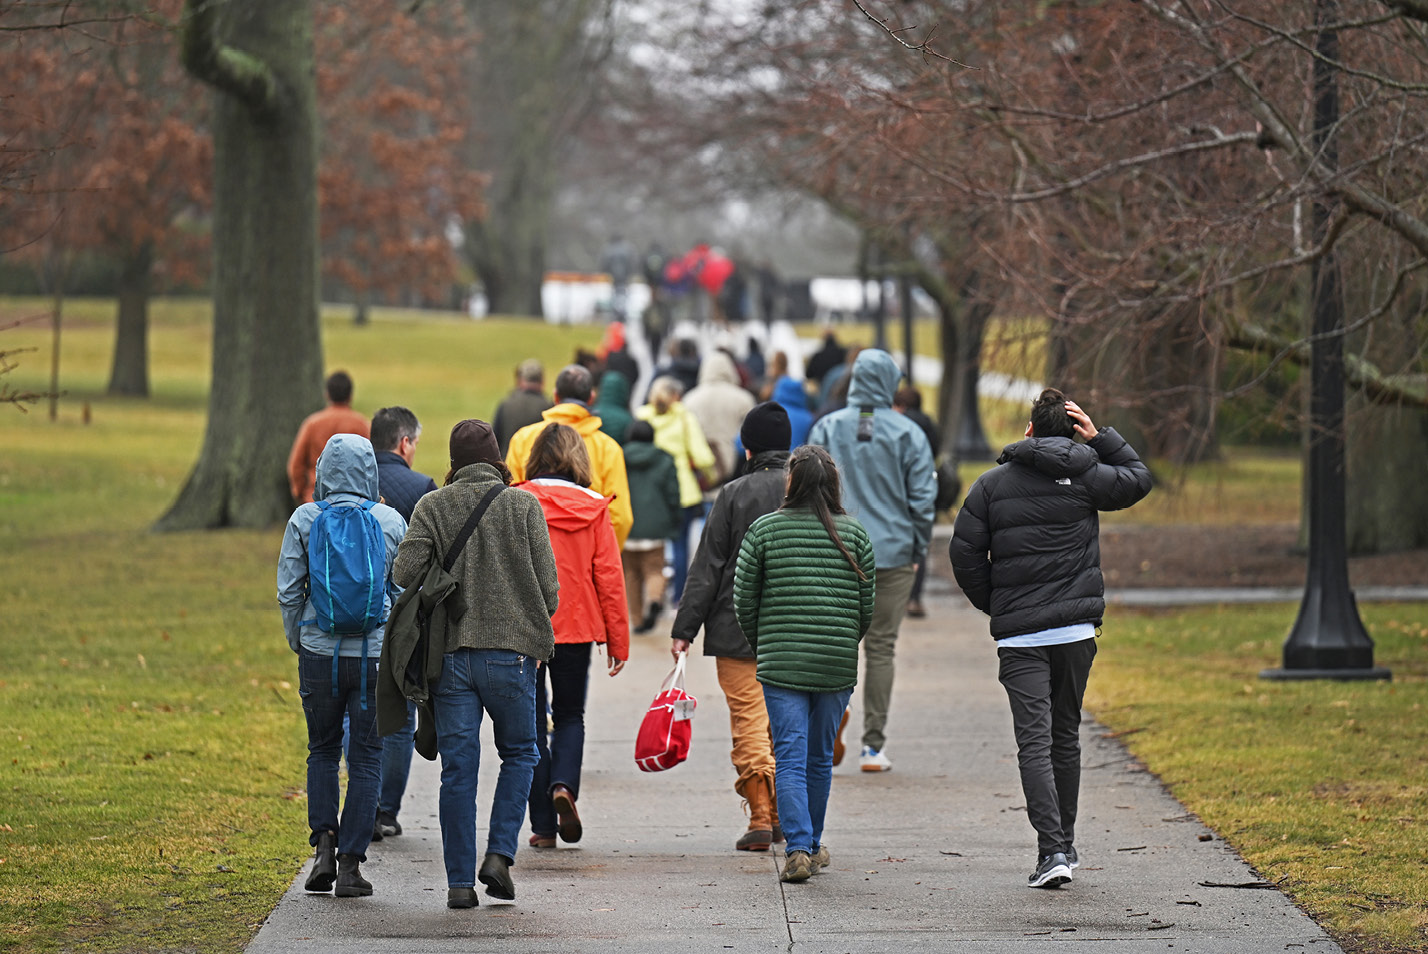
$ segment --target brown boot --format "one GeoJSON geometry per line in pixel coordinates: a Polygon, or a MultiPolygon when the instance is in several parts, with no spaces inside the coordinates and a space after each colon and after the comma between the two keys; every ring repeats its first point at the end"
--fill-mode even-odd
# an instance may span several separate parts
{"type": "Polygon", "coordinates": [[[750,821],[748,830],[736,841],[736,850],[749,851],[767,851],[773,842],[772,821],[772,796],[771,787],[768,780],[760,775],[752,778],[746,783],[744,793],[750,810],[750,821]]]}

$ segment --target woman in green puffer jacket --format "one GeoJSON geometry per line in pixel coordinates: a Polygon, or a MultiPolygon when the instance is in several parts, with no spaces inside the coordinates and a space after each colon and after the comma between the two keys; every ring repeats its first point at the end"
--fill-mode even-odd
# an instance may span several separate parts
{"type": "Polygon", "coordinates": [[[743,540],[737,562],[733,594],[738,621],[757,659],[757,677],[763,688],[773,742],[778,810],[786,840],[785,882],[803,881],[830,860],[821,838],[831,784],[834,745],[838,726],[857,679],[860,640],[871,623],[875,592],[875,568],[872,544],[862,525],[842,509],[838,469],[826,449],[805,444],[789,459],[787,487],[782,509],[755,520],[743,540]]]}

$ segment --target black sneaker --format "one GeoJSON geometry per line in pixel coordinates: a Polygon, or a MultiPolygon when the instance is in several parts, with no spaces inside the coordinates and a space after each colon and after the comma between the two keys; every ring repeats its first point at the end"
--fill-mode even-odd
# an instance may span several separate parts
{"type": "Polygon", "coordinates": [[[1052,854],[1042,857],[1036,869],[1028,878],[1028,886],[1032,888],[1059,888],[1062,884],[1069,883],[1072,879],[1072,874],[1066,853],[1057,852],[1052,854]]]}
{"type": "Polygon", "coordinates": [[[1080,866],[1077,850],[1073,847],[1069,847],[1065,853],[1069,867],[1074,870],[1080,866]]]}
{"type": "MultiPolygon", "coordinates": [[[[378,812],[376,823],[374,831],[385,837],[400,836],[403,830],[401,826],[393,814],[386,812],[378,812]]],[[[373,839],[376,840],[376,834],[373,839]]]]}

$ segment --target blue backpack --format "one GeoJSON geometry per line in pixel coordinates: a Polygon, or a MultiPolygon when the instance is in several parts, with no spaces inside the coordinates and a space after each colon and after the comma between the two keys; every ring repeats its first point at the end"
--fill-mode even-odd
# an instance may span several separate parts
{"type": "MultiPolygon", "coordinates": [[[[367,636],[385,621],[383,615],[386,569],[385,539],[380,523],[370,511],[376,505],[372,501],[336,506],[327,501],[317,501],[320,511],[311,527],[308,546],[309,598],[317,614],[315,619],[303,621],[339,638],[356,635],[363,638],[362,708],[366,708],[366,680],[367,636]]],[[[338,695],[338,650],[335,646],[333,662],[333,695],[338,695]]]]}

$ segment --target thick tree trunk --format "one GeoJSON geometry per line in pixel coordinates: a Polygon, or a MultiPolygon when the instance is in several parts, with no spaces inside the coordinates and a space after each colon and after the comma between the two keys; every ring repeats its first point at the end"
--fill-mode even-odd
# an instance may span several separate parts
{"type": "Polygon", "coordinates": [[[212,27],[219,49],[191,48],[205,37],[186,39],[185,60],[190,69],[218,88],[214,111],[214,322],[213,367],[208,422],[200,457],[183,491],[157,527],[163,530],[270,525],[287,517],[292,507],[284,469],[291,442],[304,416],[321,406],[322,361],[318,319],[317,142],[312,0],[253,0],[221,6],[190,0],[191,30],[212,27]]]}
{"type": "Polygon", "coordinates": [[[494,183],[487,195],[487,216],[484,221],[472,223],[467,228],[467,247],[470,260],[485,289],[490,314],[543,316],[541,292],[545,269],[546,230],[550,211],[551,171],[533,168],[549,162],[539,156],[543,149],[533,145],[526,152],[531,155],[531,166],[515,175],[519,181],[512,183],[494,183]],[[531,178],[540,179],[544,184],[531,184],[531,178]]]}
{"type": "Polygon", "coordinates": [[[980,374],[980,359],[987,324],[993,312],[993,303],[974,299],[965,310],[963,326],[961,353],[959,357],[961,398],[956,430],[955,454],[957,460],[991,460],[996,456],[987,439],[981,423],[978,389],[980,374]]]}
{"type": "Polygon", "coordinates": [[[118,281],[118,304],[115,345],[108,394],[119,396],[149,397],[148,347],[148,309],[153,262],[153,244],[145,241],[124,262],[118,281]]]}
{"type": "Polygon", "coordinates": [[[1351,426],[1347,428],[1347,540],[1349,551],[1355,554],[1389,553],[1428,546],[1428,467],[1428,413],[1421,408],[1368,406],[1356,398],[1350,406],[1351,426]]]}

